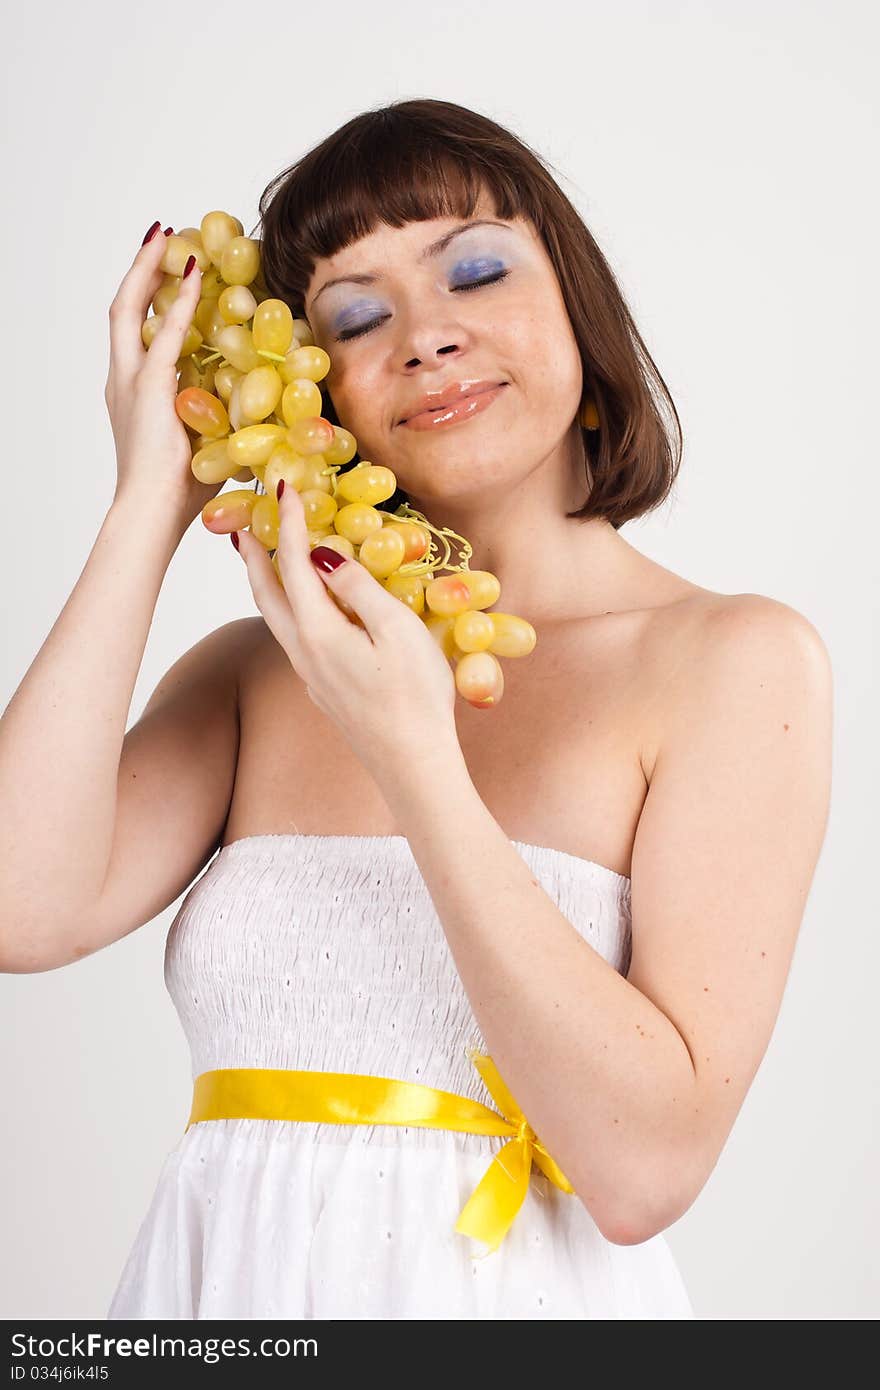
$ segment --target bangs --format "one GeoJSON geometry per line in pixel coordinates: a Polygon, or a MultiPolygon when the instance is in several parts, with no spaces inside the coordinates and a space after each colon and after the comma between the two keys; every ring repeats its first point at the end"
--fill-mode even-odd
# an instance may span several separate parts
{"type": "Polygon", "coordinates": [[[260,198],[264,281],[270,292],[286,299],[295,315],[304,316],[304,300],[318,259],[332,256],[384,224],[399,228],[406,224],[445,217],[472,218],[484,193],[492,200],[495,216],[507,220],[528,216],[541,231],[541,198],[523,177],[522,163],[505,160],[494,141],[480,144],[455,131],[443,131],[434,120],[423,124],[387,109],[359,116],[272,181],[260,198]]]}

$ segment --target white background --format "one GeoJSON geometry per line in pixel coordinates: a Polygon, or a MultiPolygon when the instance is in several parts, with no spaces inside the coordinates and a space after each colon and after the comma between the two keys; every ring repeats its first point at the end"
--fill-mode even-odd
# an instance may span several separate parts
{"type": "MultiPolygon", "coordinates": [[[[549,161],[606,254],[681,415],[686,445],[677,491],[661,511],[621,533],[653,559],[706,588],[767,594],[805,613],[828,644],[835,675],[834,783],[830,822],[772,1043],[716,1168],[692,1209],[666,1233],[701,1319],[860,1318],[877,1316],[877,1060],[878,896],[871,866],[877,849],[877,271],[877,8],[867,0],[830,3],[534,3],[336,4],[332,9],[275,4],[91,3],[23,7],[4,22],[3,283],[3,706],[11,697],[78,579],[113,493],[116,455],[102,397],[109,351],[107,308],[149,224],[196,225],[207,210],[224,207],[253,229],[259,194],[272,176],[356,112],[403,97],[432,96],[467,104],[508,126],[549,161]]],[[[161,976],[165,934],[179,903],[120,943],[61,971],[0,977],[2,1318],[102,1318],[165,1157],[182,1133],[190,1103],[189,1054],[161,976]]],[[[173,559],[158,604],[128,723],[134,724],[162,671],[206,632],[255,609],[242,562],[196,520],[173,559]]]]}

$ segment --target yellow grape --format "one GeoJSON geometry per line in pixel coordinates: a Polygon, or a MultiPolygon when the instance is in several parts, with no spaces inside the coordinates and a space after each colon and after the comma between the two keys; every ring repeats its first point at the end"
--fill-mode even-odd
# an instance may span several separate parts
{"type": "Polygon", "coordinates": [[[240,234],[230,239],[223,249],[219,268],[223,280],[229,285],[250,285],[255,278],[260,268],[260,256],[258,241],[240,234]]]}
{"type": "Polygon", "coordinates": [[[201,300],[210,299],[217,299],[224,288],[225,284],[218,269],[212,265],[202,272],[202,278],[200,286],[200,296],[201,300]]]}
{"type": "Polygon", "coordinates": [[[391,497],[397,488],[396,478],[391,469],[361,461],[353,470],[337,476],[337,496],[342,496],[346,501],[367,503],[375,506],[391,497]]]}
{"type": "Polygon", "coordinates": [[[306,525],[308,529],[314,530],[331,527],[338,509],[335,499],[321,490],[306,487],[300,494],[305,516],[306,525]]]}
{"type": "MultiPolygon", "coordinates": [[[[315,382],[306,378],[293,378],[283,389],[281,400],[281,411],[286,424],[290,426],[299,419],[320,417],[323,402],[320,390],[315,382]]],[[[280,372],[276,371],[276,375],[281,379],[280,372]]]]}
{"type": "Polygon", "coordinates": [[[197,387],[188,387],[178,393],[175,400],[175,408],[178,415],[187,425],[205,435],[219,437],[228,433],[230,426],[228,414],[222,402],[214,395],[197,387]]]}
{"type": "Polygon", "coordinates": [[[431,611],[442,616],[456,616],[472,607],[470,593],[462,575],[456,573],[441,576],[430,581],[427,585],[425,591],[426,602],[431,611]]]}
{"type": "Polygon", "coordinates": [[[243,379],[244,374],[229,363],[216,366],[214,373],[214,388],[216,393],[228,405],[234,383],[243,379]]]}
{"type": "MultiPolygon", "coordinates": [[[[164,321],[164,316],[156,314],[150,316],[143,321],[141,329],[141,336],[144,346],[149,349],[150,344],[164,321]]],[[[203,340],[201,333],[192,323],[188,329],[180,354],[181,358],[189,356],[201,346],[203,340]]]]}
{"type": "Polygon", "coordinates": [[[284,365],[291,374],[291,378],[307,378],[317,383],[327,375],[330,367],[330,359],[326,351],[316,345],[300,346],[287,353],[284,365]]]}
{"type": "Polygon", "coordinates": [[[349,431],[339,426],[333,426],[334,436],[333,442],[323,451],[328,464],[341,465],[351,461],[357,451],[357,443],[354,435],[349,431]]]}
{"type": "Polygon", "coordinates": [[[216,394],[215,387],[216,363],[210,363],[202,368],[195,357],[189,356],[183,362],[178,377],[178,388],[182,389],[190,386],[196,386],[206,391],[216,394]]]}
{"type": "Polygon", "coordinates": [[[282,427],[264,422],[246,426],[232,434],[229,439],[229,448],[230,458],[239,466],[247,466],[253,469],[255,464],[261,465],[266,463],[272,452],[283,439],[284,431],[282,427]]]}
{"type": "Polygon", "coordinates": [[[321,416],[316,417],[306,417],[297,420],[287,429],[288,441],[294,449],[306,455],[321,453],[333,443],[333,425],[321,416]]]}
{"type": "Polygon", "coordinates": [[[282,391],[282,384],[277,372],[273,366],[267,363],[250,371],[241,381],[239,398],[241,407],[248,416],[257,421],[262,420],[274,410],[282,391]]]}
{"type": "Polygon", "coordinates": [[[340,553],[350,559],[356,558],[355,547],[347,538],[336,533],[329,528],[320,532],[309,532],[310,544],[321,544],[340,553]]]}
{"type": "Polygon", "coordinates": [[[303,480],[303,488],[309,488],[327,493],[332,496],[334,492],[332,479],[329,475],[325,475],[323,471],[326,466],[323,454],[307,456],[304,461],[303,480]]]}
{"type": "Polygon", "coordinates": [[[269,494],[259,495],[253,507],[250,525],[251,533],[263,544],[266,549],[273,549],[277,547],[280,521],[277,499],[269,494]]]}
{"type": "Polygon", "coordinates": [[[358,558],[374,577],[385,580],[400,567],[404,560],[405,546],[403,538],[386,526],[366,536],[360,545],[358,558]]]}
{"type": "Polygon", "coordinates": [[[248,372],[263,364],[264,360],[258,354],[254,346],[251,331],[243,325],[228,325],[216,334],[216,347],[231,364],[242,372],[248,372]]]}
{"type": "Polygon", "coordinates": [[[494,637],[494,627],[491,615],[478,611],[471,610],[457,615],[454,622],[453,634],[457,647],[463,652],[477,652],[489,649],[494,637]]]}
{"type": "Polygon", "coordinates": [[[210,267],[210,257],[202,245],[188,240],[179,234],[172,234],[167,240],[160,267],[163,272],[180,278],[190,255],[194,255],[200,272],[210,267]]]}
{"type": "Polygon", "coordinates": [[[207,529],[218,534],[226,534],[234,530],[246,529],[250,525],[252,512],[258,498],[254,491],[249,489],[235,489],[221,492],[207,503],[201,512],[202,520],[207,529]]]}
{"type": "Polygon", "coordinates": [[[531,623],[516,615],[498,612],[485,615],[492,619],[494,636],[489,648],[495,655],[505,657],[517,657],[530,654],[537,642],[537,634],[531,623]]]}
{"type": "Polygon", "coordinates": [[[180,228],[177,234],[184,239],[194,242],[198,247],[203,247],[201,232],[200,228],[190,227],[180,228]]]}
{"type": "Polygon", "coordinates": [[[179,281],[175,278],[169,283],[163,283],[157,291],[152,301],[151,306],[154,314],[161,315],[166,314],[177,298],[179,291],[179,281]]]}
{"type": "MultiPolygon", "coordinates": [[[[408,606],[420,617],[425,611],[424,588],[421,578],[417,575],[404,575],[395,572],[388,576],[383,585],[390,593],[408,606]]],[[[385,526],[383,533],[389,529],[385,526]]]]}
{"type": "Polygon", "coordinates": [[[504,688],[504,679],[501,665],[489,651],[467,653],[456,663],[454,675],[456,688],[467,702],[477,708],[488,708],[497,704],[502,697],[504,688]]]}
{"type": "Polygon", "coordinates": [[[313,345],[314,341],[314,337],[310,326],[307,320],[302,318],[298,318],[293,321],[293,329],[295,338],[301,346],[313,345]]]}
{"type": "Polygon", "coordinates": [[[265,466],[263,482],[267,492],[275,495],[278,481],[283,478],[286,486],[291,486],[300,493],[309,485],[306,476],[306,460],[294,451],[285,442],[274,448],[265,466]]]}
{"type": "MultiPolygon", "coordinates": [[[[289,306],[282,300],[275,298],[267,298],[260,303],[253,316],[252,334],[255,346],[259,350],[281,355],[288,353],[293,336],[293,317],[289,306]]],[[[308,375],[304,371],[297,375],[308,375]]]]}
{"type": "Polygon", "coordinates": [[[397,531],[403,538],[405,545],[405,552],[404,563],[409,563],[421,559],[428,552],[430,545],[429,533],[415,522],[390,520],[384,523],[385,529],[397,531]]]}
{"type": "MultiPolygon", "coordinates": [[[[333,536],[338,540],[344,540],[345,538],[337,536],[331,527],[323,527],[321,528],[307,528],[307,533],[310,549],[319,544],[323,544],[329,537],[333,536]]],[[[352,545],[352,551],[354,555],[354,548],[352,545]]]]}
{"type": "Polygon", "coordinates": [[[235,477],[240,470],[230,458],[226,439],[217,439],[199,449],[192,457],[191,468],[194,476],[201,482],[211,484],[235,477]]]}
{"type": "Polygon", "coordinates": [[[228,286],[221,291],[217,302],[217,306],[225,324],[244,324],[252,318],[258,307],[257,301],[248,286],[236,284],[228,286]]]}
{"type": "Polygon", "coordinates": [[[243,225],[238,219],[223,211],[213,211],[206,214],[201,220],[200,229],[202,243],[217,269],[221,266],[223,252],[228,243],[235,238],[243,235],[244,230],[243,225]]]}
{"type": "Polygon", "coordinates": [[[496,602],[500,596],[501,588],[500,583],[495,575],[488,571],[482,570],[467,570],[461,574],[461,578],[466,585],[470,594],[470,607],[474,609],[484,609],[496,602]]]}
{"type": "Polygon", "coordinates": [[[357,545],[361,545],[368,535],[382,529],[382,518],[374,508],[362,503],[351,503],[340,508],[334,519],[334,527],[338,534],[343,535],[357,545]]]}
{"type": "Polygon", "coordinates": [[[240,372],[239,379],[233,385],[227,405],[232,430],[236,432],[245,426],[248,422],[241,409],[240,402],[240,379],[243,379],[244,374],[240,372]]]}
{"type": "Polygon", "coordinates": [[[216,298],[200,299],[195,311],[194,318],[195,324],[202,334],[205,341],[213,348],[217,348],[217,336],[227,325],[225,320],[219,308],[219,302],[216,298]]]}

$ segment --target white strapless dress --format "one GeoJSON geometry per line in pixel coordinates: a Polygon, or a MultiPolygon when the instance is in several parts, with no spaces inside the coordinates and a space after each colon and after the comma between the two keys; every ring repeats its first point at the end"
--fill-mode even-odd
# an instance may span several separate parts
{"type": "MultiPolygon", "coordinates": [[[[528,1193],[506,1236],[494,1252],[453,1229],[457,1216],[505,1138],[407,1126],[226,1119],[193,1124],[169,1152],[111,1301],[109,1319],[642,1319],[695,1317],[681,1274],[663,1235],[626,1247],[607,1241],[577,1196],[560,1191],[533,1165],[528,1193]]],[[[187,893],[167,935],[164,978],[190,1044],[193,1075],[219,1068],[283,1068],[365,1073],[437,1086],[496,1107],[466,1050],[488,1051],[467,998],[428,890],[405,836],[268,835],[249,836],[222,847],[187,893]]],[[[624,976],[631,954],[630,879],[563,851],[511,841],[567,919],[624,976]]]]}

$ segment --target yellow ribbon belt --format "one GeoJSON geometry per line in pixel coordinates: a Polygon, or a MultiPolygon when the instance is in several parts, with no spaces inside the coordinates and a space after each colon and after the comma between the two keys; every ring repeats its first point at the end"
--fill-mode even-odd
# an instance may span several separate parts
{"type": "Polygon", "coordinates": [[[423,1084],[369,1075],[302,1070],[233,1068],[206,1071],[195,1078],[192,1108],[186,1130],[198,1122],[230,1118],[261,1118],[341,1124],[391,1124],[447,1129],[486,1135],[511,1135],[509,1142],[502,1147],[462,1209],[454,1230],[485,1242],[493,1252],[508,1231],[526,1196],[533,1159],[555,1186],[570,1194],[575,1190],[535,1134],[489,1056],[469,1047],[467,1053],[502,1113],[469,1098],[423,1084]]]}

